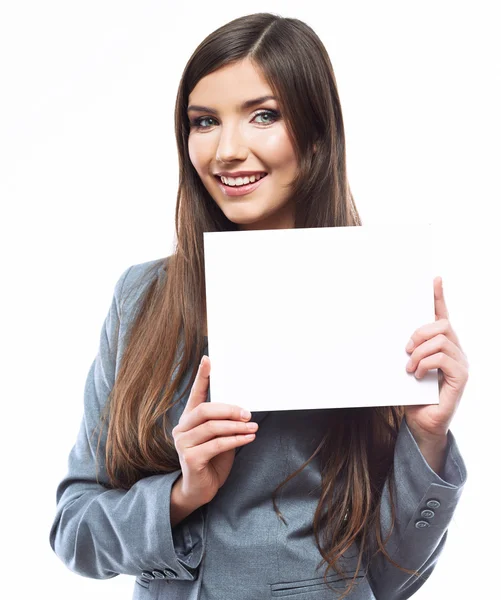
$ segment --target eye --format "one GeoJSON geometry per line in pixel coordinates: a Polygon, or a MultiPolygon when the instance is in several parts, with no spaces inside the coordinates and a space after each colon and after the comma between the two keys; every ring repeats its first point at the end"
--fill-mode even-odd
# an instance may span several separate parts
{"type": "MultiPolygon", "coordinates": [[[[266,117],[266,121],[257,122],[264,125],[268,125],[274,123],[280,116],[279,112],[271,109],[267,109],[259,112],[255,114],[252,120],[254,121],[257,117],[266,117]]],[[[207,120],[210,121],[215,121],[217,124],[217,120],[210,116],[204,116],[193,119],[189,124],[197,129],[207,129],[211,127],[211,125],[202,125],[203,122],[207,120]]]]}
{"type": "Polygon", "coordinates": [[[200,117],[195,119],[190,123],[195,127],[204,129],[208,127],[206,127],[201,125],[201,122],[207,120],[212,120],[214,121],[213,117],[206,116],[208,117],[200,117]]]}
{"type": "MultiPolygon", "coordinates": [[[[272,110],[265,110],[256,114],[254,118],[260,117],[262,116],[271,117],[272,121],[270,122],[274,122],[278,119],[279,115],[280,114],[276,111],[272,110]]],[[[267,120],[263,122],[266,124],[271,123],[269,122],[271,121],[267,120]]]]}

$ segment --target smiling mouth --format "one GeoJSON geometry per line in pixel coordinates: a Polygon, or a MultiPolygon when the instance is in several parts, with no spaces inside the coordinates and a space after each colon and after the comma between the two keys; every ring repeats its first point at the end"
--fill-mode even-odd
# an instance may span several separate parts
{"type": "MultiPolygon", "coordinates": [[[[250,185],[252,185],[265,178],[268,174],[269,173],[262,173],[258,174],[260,175],[259,179],[255,179],[255,181],[251,182],[250,180],[246,183],[236,184],[232,185],[224,182],[221,177],[220,175],[215,175],[215,178],[223,185],[227,187],[236,188],[244,187],[250,185]]],[[[238,177],[231,178],[235,180],[240,178],[241,179],[249,178],[249,176],[245,176],[245,177],[238,176],[238,177]]],[[[224,178],[227,179],[227,177],[224,178]]]]}
{"type": "Polygon", "coordinates": [[[246,184],[236,185],[229,185],[224,183],[219,176],[215,176],[218,180],[219,186],[225,196],[230,197],[242,197],[251,194],[258,189],[264,179],[266,178],[267,174],[254,182],[250,182],[246,184]]]}

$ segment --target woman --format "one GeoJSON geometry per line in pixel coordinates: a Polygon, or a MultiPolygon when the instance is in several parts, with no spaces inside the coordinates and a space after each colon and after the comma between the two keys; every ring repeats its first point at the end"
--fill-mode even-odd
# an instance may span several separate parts
{"type": "Polygon", "coordinates": [[[468,363],[449,321],[440,277],[434,280],[436,321],[412,331],[407,370],[419,379],[430,369],[440,369],[440,405],[272,412],[244,415],[239,406],[208,402],[210,366],[207,349],[203,237],[205,231],[310,227],[357,226],[361,224],[347,181],[343,120],[334,74],[326,50],[310,27],[298,20],[261,12],[234,20],[209,35],[196,50],[183,72],[176,103],[176,133],[180,162],[180,183],[176,207],[177,249],[171,257],[129,267],[117,281],[113,301],[102,330],[100,347],[86,381],[84,414],[78,439],[69,456],[69,471],[57,489],[57,513],[49,536],[52,548],[71,570],[99,580],[125,573],[136,577],[134,599],[251,599],[288,596],[321,599],[334,598],[399,600],[410,597],[430,575],[446,542],[447,530],[466,480],[466,468],[449,427],[468,379],[468,363]]]}

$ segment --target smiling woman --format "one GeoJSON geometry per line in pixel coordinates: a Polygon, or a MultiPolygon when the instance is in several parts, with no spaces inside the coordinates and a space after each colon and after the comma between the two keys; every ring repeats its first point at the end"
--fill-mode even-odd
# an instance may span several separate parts
{"type": "Polygon", "coordinates": [[[456,337],[451,334],[441,291],[436,287],[437,326],[415,331],[411,367],[421,374],[433,365],[430,347],[439,352],[446,380],[441,411],[408,411],[409,424],[401,406],[273,412],[250,415],[237,406],[210,401],[203,233],[256,229],[360,226],[361,222],[347,180],[343,118],[334,75],[327,52],[315,32],[302,21],[259,12],[228,22],[205,38],[188,61],[179,86],[174,116],[180,169],[176,211],[177,249],[172,256],[130,267],[121,276],[102,332],[99,352],[90,369],[85,390],[85,410],[78,439],[69,457],[69,472],[57,488],[57,512],[50,534],[51,547],[74,572],[102,580],[122,573],[136,576],[134,599],[252,600],[279,597],[322,600],[402,600],[413,595],[431,574],[446,541],[448,528],[466,480],[466,469],[452,433],[441,425],[455,406],[466,368],[456,337]]]}
{"type": "Polygon", "coordinates": [[[290,186],[297,172],[297,162],[290,134],[280,114],[277,100],[261,71],[248,58],[221,68],[201,79],[190,94],[187,112],[191,115],[200,112],[204,115],[190,119],[189,148],[190,159],[207,191],[227,218],[241,229],[274,229],[294,227],[294,200],[292,196],[290,186]],[[258,181],[244,178],[258,174],[258,181]],[[259,179],[259,174],[267,174],[266,181],[259,179]],[[222,181],[218,175],[223,175],[228,178],[222,181]]]}

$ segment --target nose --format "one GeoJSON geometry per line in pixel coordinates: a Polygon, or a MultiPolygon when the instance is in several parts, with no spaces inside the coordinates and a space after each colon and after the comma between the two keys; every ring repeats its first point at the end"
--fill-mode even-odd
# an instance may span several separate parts
{"type": "Polygon", "coordinates": [[[221,132],[216,154],[216,161],[227,163],[237,160],[245,160],[249,151],[238,125],[230,128],[227,124],[225,127],[221,127],[221,132]]]}

